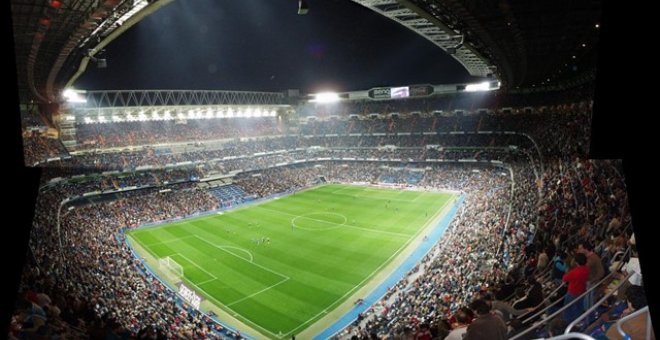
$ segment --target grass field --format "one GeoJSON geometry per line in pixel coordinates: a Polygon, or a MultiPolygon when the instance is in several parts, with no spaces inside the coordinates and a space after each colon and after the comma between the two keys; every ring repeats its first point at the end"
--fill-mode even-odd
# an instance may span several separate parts
{"type": "Polygon", "coordinates": [[[344,185],[326,185],[281,198],[216,215],[181,221],[160,226],[135,230],[128,233],[129,238],[157,258],[169,256],[184,268],[184,281],[201,295],[249,326],[270,338],[280,338],[299,333],[349,297],[411,242],[454,196],[454,194],[396,190],[344,185]]]}

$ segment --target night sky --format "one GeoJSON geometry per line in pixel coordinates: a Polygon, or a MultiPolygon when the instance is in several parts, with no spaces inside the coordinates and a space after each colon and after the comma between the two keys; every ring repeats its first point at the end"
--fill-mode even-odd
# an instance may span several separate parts
{"type": "Polygon", "coordinates": [[[176,0],[140,22],[110,44],[99,58],[107,58],[108,68],[98,70],[92,62],[84,75],[79,78],[75,86],[82,89],[196,89],[278,91],[289,89],[301,89],[304,93],[324,90],[345,91],[366,89],[377,86],[418,84],[427,83],[436,84],[467,81],[470,77],[460,64],[433,44],[404,27],[348,0],[308,0],[311,9],[307,15],[297,15],[297,0],[176,0]]]}

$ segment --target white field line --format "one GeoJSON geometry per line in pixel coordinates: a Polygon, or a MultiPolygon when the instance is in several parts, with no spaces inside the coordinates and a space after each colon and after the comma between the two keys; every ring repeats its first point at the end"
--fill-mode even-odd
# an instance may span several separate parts
{"type": "MultiPolygon", "coordinates": [[[[194,265],[213,277],[213,279],[204,281],[201,283],[196,284],[189,280],[185,282],[194,286],[198,290],[206,293],[205,296],[207,297],[219,306],[222,306],[233,313],[234,316],[241,315],[241,321],[251,326],[252,327],[272,336],[280,339],[284,337],[284,335],[278,335],[259,325],[234,310],[224,303],[218,300],[201,288],[200,285],[211,282],[218,279],[217,277],[211,274],[186,257],[179,253],[174,253],[169,256],[180,255],[194,265]]],[[[165,241],[168,242],[174,242],[186,238],[195,237],[202,240],[207,243],[210,243],[196,235],[187,235],[189,236],[182,237],[175,240],[165,241]]],[[[278,283],[279,284],[291,278],[263,267],[262,268],[274,273],[283,277],[283,281],[278,283]]],[[[230,252],[219,248],[222,250],[232,255],[242,259],[249,263],[260,266],[230,252]]],[[[158,257],[148,246],[144,245],[142,246],[157,259],[158,257]]]]}
{"type": "MultiPolygon", "coordinates": [[[[283,336],[274,333],[266,329],[250,320],[229,307],[212,296],[206,292],[207,297],[214,301],[218,306],[222,306],[232,312],[235,317],[240,315],[243,319],[241,321],[250,325],[251,327],[260,329],[262,331],[273,336],[281,339],[283,336]]],[[[198,286],[198,285],[191,282],[188,282],[198,289],[200,291],[207,292],[198,286]]]]}
{"type": "MultiPolygon", "coordinates": [[[[364,282],[368,280],[384,266],[390,262],[392,258],[398,255],[401,251],[407,247],[409,243],[417,237],[419,233],[427,227],[427,226],[421,228],[412,236],[398,233],[394,233],[411,238],[377,268],[354,287],[326,308],[306,321],[290,331],[284,334],[276,334],[268,330],[244,317],[243,320],[254,327],[259,329],[272,336],[281,339],[293,333],[304,326],[305,326],[322,314],[327,314],[327,310],[330,309],[361,286],[364,282]]],[[[290,279],[290,277],[249,261],[246,259],[211,243],[203,239],[196,235],[191,235],[176,239],[178,240],[190,237],[195,237],[211,245],[243,260],[284,278],[286,278],[270,287],[263,289],[265,291],[290,279]]],[[[259,207],[263,209],[290,216],[296,217],[300,216],[284,212],[263,207],[262,204],[251,206],[252,207],[259,207]]],[[[210,298],[218,304],[225,307],[236,315],[241,315],[232,309],[228,305],[221,302],[209,295],[210,298]]],[[[429,222],[436,220],[438,214],[443,211],[448,201],[438,208],[429,222]]],[[[355,226],[349,226],[373,232],[392,233],[384,231],[362,228],[355,226]]],[[[199,268],[212,276],[214,276],[207,272],[189,259],[182,255],[177,253],[199,268]]],[[[396,201],[411,202],[408,200],[402,200],[392,199],[392,201],[396,201]]],[[[376,197],[364,196],[365,198],[380,199],[376,197]]],[[[336,223],[318,220],[320,222],[334,224],[336,223]]],[[[203,291],[197,284],[192,284],[200,290],[203,291]]],[[[238,302],[231,302],[232,305],[238,302]]],[[[253,294],[261,293],[261,291],[253,294]]],[[[170,240],[173,242],[177,240],[170,240]]]]}
{"type": "Polygon", "coordinates": [[[319,315],[329,309],[332,309],[334,305],[341,301],[346,297],[353,293],[357,289],[362,286],[362,284],[372,278],[372,276],[378,272],[405,248],[415,237],[412,237],[405,243],[385,261],[378,267],[367,276],[360,282],[330,305],[322,312],[314,316],[302,324],[285,334],[287,335],[298,330],[312,321],[319,315]]]}
{"type": "MultiPolygon", "coordinates": [[[[180,256],[186,260],[190,263],[198,268],[215,279],[217,279],[217,277],[211,273],[205,270],[205,269],[198,265],[193,261],[181,253],[176,253],[173,255],[177,255],[180,256]]],[[[172,256],[171,254],[170,257],[172,256]]]]}
{"type": "Polygon", "coordinates": [[[318,317],[323,314],[327,314],[328,313],[327,309],[325,309],[313,316],[308,320],[304,323],[295,328],[288,332],[283,335],[284,336],[288,336],[288,335],[293,333],[310,322],[318,317]]]}
{"type": "Polygon", "coordinates": [[[194,235],[186,235],[188,236],[179,237],[174,239],[166,240],[168,241],[157,242],[149,244],[144,244],[143,246],[147,247],[151,247],[157,245],[173,243],[185,239],[194,237],[194,235]]]}
{"type": "Polygon", "coordinates": [[[274,284],[259,291],[249,295],[245,297],[233,302],[226,305],[228,307],[239,303],[243,301],[251,298],[266,291],[279,285],[289,280],[289,278],[286,278],[281,281],[274,284]]]}
{"type": "Polygon", "coordinates": [[[410,200],[403,199],[389,198],[377,197],[373,195],[365,194],[367,195],[360,194],[358,194],[354,197],[370,199],[371,200],[387,201],[398,202],[409,203],[412,201],[410,200]]]}
{"type": "Polygon", "coordinates": [[[449,200],[447,200],[436,212],[433,216],[436,218],[430,219],[425,227],[421,228],[403,245],[385,261],[364,279],[350,290],[346,292],[343,296],[336,300],[323,311],[301,324],[297,327],[285,334],[285,336],[295,332],[302,327],[306,325],[312,321],[327,310],[333,309],[336,304],[341,301],[346,297],[350,295],[364,283],[373,277],[373,275],[381,270],[385,265],[389,264],[392,259],[396,256],[410,244],[410,242],[417,238],[420,232],[428,227],[428,223],[437,219],[437,215],[443,211],[449,200]]]}
{"type": "Polygon", "coordinates": [[[415,202],[416,201],[420,198],[427,195],[425,195],[425,192],[418,192],[419,194],[418,196],[414,198],[411,202],[415,202]]]}
{"type": "Polygon", "coordinates": [[[286,279],[290,279],[290,277],[288,276],[268,268],[258,264],[250,261],[244,258],[233,253],[222,248],[224,246],[219,246],[211,243],[204,239],[196,235],[193,235],[196,237],[200,240],[216,248],[221,250],[246,262],[277,275],[286,279]]]}
{"type": "MultiPolygon", "coordinates": [[[[371,232],[391,235],[408,238],[412,236],[412,235],[401,233],[393,232],[382,230],[366,228],[344,223],[342,224],[326,221],[310,218],[303,215],[297,215],[285,212],[264,207],[259,207],[259,208],[280,214],[290,216],[296,218],[302,218],[310,220],[321,223],[335,225],[339,227],[346,227],[366,231],[371,232]]],[[[320,211],[318,213],[324,213],[326,212],[320,211]]]]}
{"type": "MultiPolygon", "coordinates": [[[[201,238],[196,235],[192,235],[195,237],[223,251],[241,259],[251,264],[259,267],[263,269],[271,272],[284,278],[278,283],[251,295],[250,297],[271,288],[284,282],[290,279],[288,276],[278,273],[267,268],[247,260],[246,259],[221,248],[201,238]]],[[[243,317],[244,320],[248,320],[248,323],[271,335],[275,337],[281,338],[283,337],[274,333],[251,321],[245,317],[243,317]]],[[[214,298],[210,294],[206,294],[214,301],[220,305],[224,306],[228,309],[232,311],[236,315],[241,315],[238,313],[229,307],[232,305],[238,302],[237,301],[227,304],[221,302],[214,298]]],[[[214,281],[218,278],[211,274],[183,255],[179,253],[176,253],[191,263],[205,272],[214,277],[214,281]]],[[[207,292],[199,286],[202,284],[192,284],[198,289],[202,291],[207,292]]],[[[241,299],[240,301],[245,299],[241,299]]]]}
{"type": "Polygon", "coordinates": [[[218,280],[215,278],[207,280],[197,283],[198,286],[200,286],[213,281],[218,280]]]}
{"type": "Polygon", "coordinates": [[[223,248],[236,249],[243,252],[244,253],[246,253],[250,258],[249,262],[253,262],[253,256],[251,252],[245,249],[240,247],[230,246],[214,246],[218,248],[223,248]]]}
{"type": "Polygon", "coordinates": [[[351,187],[347,186],[342,186],[342,187],[338,189],[331,192],[333,194],[349,189],[351,189],[351,187]]]}

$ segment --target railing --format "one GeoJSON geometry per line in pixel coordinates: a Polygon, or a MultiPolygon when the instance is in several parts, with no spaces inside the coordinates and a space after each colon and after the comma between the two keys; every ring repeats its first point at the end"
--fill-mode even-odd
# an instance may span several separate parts
{"type": "Polygon", "coordinates": [[[636,311],[631,314],[620,319],[616,323],[616,329],[621,336],[625,339],[631,339],[630,335],[629,335],[622,329],[622,325],[628,321],[642,314],[646,313],[647,317],[646,322],[646,334],[645,339],[650,340],[652,335],[652,325],[650,317],[649,307],[648,306],[636,311]]]}
{"type": "Polygon", "coordinates": [[[579,211],[579,204],[576,192],[571,179],[570,174],[566,173],[565,175],[565,170],[567,173],[569,168],[568,166],[564,167],[563,163],[560,158],[559,163],[560,176],[563,178],[564,176],[568,177],[568,186],[569,184],[574,199],[575,207],[575,211],[579,211]],[[566,170],[563,169],[566,168],[566,170]]]}
{"type": "Polygon", "coordinates": [[[549,338],[546,338],[546,340],[563,340],[576,339],[592,340],[596,340],[596,339],[588,335],[581,333],[566,333],[568,334],[564,334],[557,336],[549,338]]]}
{"type": "MultiPolygon", "coordinates": [[[[531,326],[524,331],[511,338],[510,340],[513,340],[521,338],[547,323],[551,320],[560,315],[569,307],[576,303],[583,303],[582,299],[592,292],[592,291],[601,286],[602,283],[614,276],[616,270],[602,279],[596,284],[593,285],[590,289],[586,291],[563,307],[547,317],[531,326]]],[[[625,282],[631,275],[629,274],[625,279],[620,282],[625,282]]],[[[551,306],[557,303],[558,302],[554,302],[551,306]]],[[[563,299],[559,299],[558,301],[563,301],[563,299]]],[[[546,309],[550,308],[549,305],[546,309]]],[[[530,321],[528,319],[524,321],[530,321]]],[[[540,312],[535,314],[539,314],[540,312]]]]}
{"type": "MultiPolygon", "coordinates": [[[[522,321],[523,323],[527,323],[541,315],[549,309],[554,306],[560,301],[564,300],[560,298],[546,307],[530,316],[522,321]]],[[[623,265],[623,261],[620,261],[616,271],[613,272],[608,275],[591,288],[590,288],[588,292],[599,286],[609,278],[613,276],[623,265]]],[[[546,303],[551,299],[553,295],[561,289],[566,283],[563,283],[557,287],[557,288],[547,295],[547,296],[541,304],[546,303]]],[[[623,259],[630,252],[630,248],[628,248],[622,257],[623,259]]]]}
{"type": "MultiPolygon", "coordinates": [[[[618,291],[618,289],[635,273],[629,273],[626,277],[619,282],[609,293],[604,296],[592,306],[570,323],[565,330],[565,335],[571,332],[572,328],[576,326],[581,320],[587,317],[594,311],[604,302],[611,296],[618,291]]],[[[609,276],[613,274],[607,275],[609,276]]]]}
{"type": "MultiPolygon", "coordinates": [[[[500,251],[504,246],[505,242],[505,235],[508,228],[512,210],[513,210],[513,199],[515,192],[515,188],[516,182],[514,176],[514,172],[512,168],[508,167],[510,175],[511,183],[511,192],[507,216],[500,237],[501,240],[496,252],[494,258],[498,258],[500,251]]],[[[531,164],[531,159],[530,162],[531,164]]],[[[492,272],[492,267],[491,270],[492,272]]]]}
{"type": "MultiPolygon", "coordinates": [[[[578,186],[582,189],[582,194],[584,195],[585,199],[584,205],[585,207],[585,216],[588,221],[589,217],[589,208],[590,202],[587,195],[585,187],[581,185],[578,186]]],[[[581,183],[582,175],[582,174],[579,170],[579,169],[575,163],[573,163],[571,167],[572,168],[571,170],[575,173],[576,179],[578,183],[581,183]]],[[[598,195],[598,190],[595,190],[597,197],[598,195]]]]}
{"type": "MultiPolygon", "coordinates": [[[[537,312],[533,314],[527,318],[523,320],[522,321],[523,324],[527,323],[532,320],[536,318],[544,313],[549,309],[554,306],[560,301],[564,300],[560,297],[554,302],[537,312]]],[[[556,294],[561,288],[565,286],[565,283],[561,283],[557,288],[547,295],[547,296],[540,305],[544,304],[550,301],[554,294],[556,294]]]]}

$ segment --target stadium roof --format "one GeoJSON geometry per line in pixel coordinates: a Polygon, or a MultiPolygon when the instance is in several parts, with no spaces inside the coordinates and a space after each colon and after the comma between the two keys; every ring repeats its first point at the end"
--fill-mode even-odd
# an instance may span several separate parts
{"type": "Polygon", "coordinates": [[[506,88],[523,88],[555,86],[569,86],[592,80],[595,73],[600,18],[602,5],[601,1],[539,0],[532,1],[518,0],[502,0],[498,1],[478,0],[398,0],[404,4],[412,4],[439,19],[455,31],[465,36],[465,43],[471,46],[491,63],[497,66],[496,73],[506,88]]]}
{"type": "Polygon", "coordinates": [[[54,101],[58,89],[63,87],[71,76],[75,73],[83,59],[97,61],[94,55],[119,34],[136,22],[171,0],[162,0],[154,3],[150,0],[11,0],[12,19],[18,76],[19,93],[22,100],[32,97],[44,102],[54,101]]]}
{"type": "MultiPolygon", "coordinates": [[[[436,44],[450,53],[465,66],[471,74],[483,76],[492,71],[502,82],[505,88],[568,87],[592,80],[595,72],[601,1],[540,0],[536,1],[512,0],[489,1],[483,0],[446,0],[352,0],[382,14],[389,11],[398,15],[395,20],[406,26],[428,33],[427,39],[434,34],[438,40],[436,44]],[[439,29],[428,26],[429,21],[439,29]],[[407,19],[412,25],[404,24],[407,19]]],[[[11,4],[19,86],[19,92],[23,100],[31,97],[43,101],[53,101],[57,93],[79,69],[79,65],[86,65],[88,60],[103,62],[93,56],[107,44],[141,18],[173,0],[12,0],[11,4]]]]}

